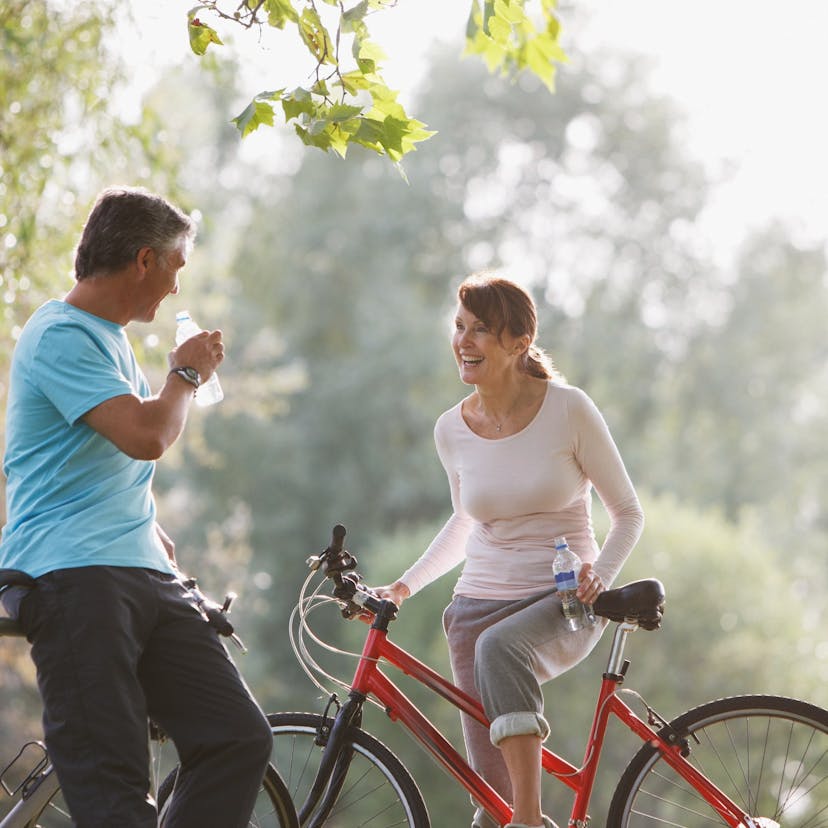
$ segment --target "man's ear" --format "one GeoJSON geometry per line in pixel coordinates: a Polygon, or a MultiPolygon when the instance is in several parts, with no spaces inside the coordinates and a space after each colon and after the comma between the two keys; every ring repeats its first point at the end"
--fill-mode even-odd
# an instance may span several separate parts
{"type": "Polygon", "coordinates": [[[147,246],[140,248],[135,257],[135,264],[140,276],[144,275],[149,267],[150,267],[154,264],[156,254],[153,248],[147,246]]]}

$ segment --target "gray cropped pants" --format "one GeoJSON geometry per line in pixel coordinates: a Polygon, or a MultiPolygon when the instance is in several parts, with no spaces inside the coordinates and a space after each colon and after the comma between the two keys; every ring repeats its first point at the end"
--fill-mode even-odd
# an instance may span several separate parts
{"type": "Polygon", "coordinates": [[[461,719],[469,764],[508,802],[512,801],[511,785],[500,751],[496,746],[505,737],[537,733],[544,740],[549,735],[549,726],[543,714],[544,704],[541,685],[568,670],[586,657],[597,643],[606,625],[600,618],[594,627],[572,632],[565,626],[560,599],[552,590],[519,600],[490,600],[455,596],[442,616],[455,684],[471,696],[480,700],[491,723],[489,730],[464,714],[461,719]]]}

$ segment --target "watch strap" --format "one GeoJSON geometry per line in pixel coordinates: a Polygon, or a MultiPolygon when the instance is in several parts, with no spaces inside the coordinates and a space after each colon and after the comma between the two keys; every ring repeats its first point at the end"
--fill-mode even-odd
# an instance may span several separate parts
{"type": "Polygon", "coordinates": [[[177,367],[170,370],[169,374],[176,374],[189,383],[197,390],[200,386],[201,382],[199,372],[195,369],[191,367],[177,367]]]}

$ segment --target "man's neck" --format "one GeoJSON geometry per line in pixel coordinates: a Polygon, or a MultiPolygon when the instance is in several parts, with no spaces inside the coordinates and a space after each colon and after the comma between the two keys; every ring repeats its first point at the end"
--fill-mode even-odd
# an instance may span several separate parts
{"type": "Polygon", "coordinates": [[[131,320],[129,308],[129,303],[125,294],[123,280],[121,274],[112,274],[103,276],[89,276],[77,282],[65,297],[64,301],[86,312],[117,324],[124,326],[131,320]]]}

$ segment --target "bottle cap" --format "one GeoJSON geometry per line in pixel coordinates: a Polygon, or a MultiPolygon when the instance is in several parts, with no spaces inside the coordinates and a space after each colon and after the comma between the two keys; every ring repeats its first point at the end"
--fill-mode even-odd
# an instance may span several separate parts
{"type": "Polygon", "coordinates": [[[179,322],[187,320],[191,318],[188,310],[181,310],[176,313],[176,322],[179,322]]]}
{"type": "Polygon", "coordinates": [[[568,545],[564,536],[554,538],[554,545],[555,549],[566,548],[568,545]]]}

